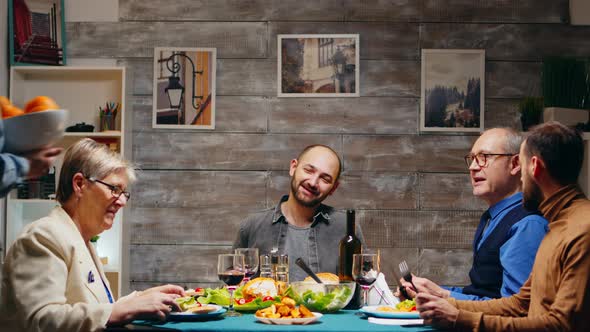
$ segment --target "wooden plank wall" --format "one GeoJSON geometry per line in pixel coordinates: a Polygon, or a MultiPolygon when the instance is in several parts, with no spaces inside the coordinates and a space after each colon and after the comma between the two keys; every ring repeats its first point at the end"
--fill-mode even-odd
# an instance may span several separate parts
{"type": "Polygon", "coordinates": [[[444,284],[465,285],[471,258],[470,243],[484,205],[473,197],[463,159],[477,136],[419,133],[420,48],[473,48],[486,50],[485,126],[520,126],[516,106],[520,97],[540,94],[541,57],[552,55],[588,56],[590,52],[590,27],[574,27],[567,25],[568,0],[475,1],[451,0],[197,0],[119,0],[119,22],[79,22],[67,24],[69,56],[80,58],[114,58],[127,68],[127,111],[132,113],[132,158],[143,170],[132,192],[133,200],[128,209],[129,288],[136,289],[166,282],[192,286],[217,285],[216,255],[229,250],[240,221],[251,212],[274,206],[288,188],[288,162],[307,144],[322,143],[334,147],[344,159],[342,185],[327,202],[339,208],[355,208],[369,246],[381,249],[388,279],[395,284],[390,272],[399,259],[405,258],[416,273],[444,284]],[[288,33],[360,33],[361,98],[276,98],[276,35],[288,33]],[[153,47],[217,47],[217,127],[214,131],[159,130],[151,129],[153,47]]]}

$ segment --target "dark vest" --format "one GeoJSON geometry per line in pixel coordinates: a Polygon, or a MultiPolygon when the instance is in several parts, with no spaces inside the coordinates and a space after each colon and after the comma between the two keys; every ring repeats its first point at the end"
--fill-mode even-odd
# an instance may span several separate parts
{"type": "Polygon", "coordinates": [[[472,284],[463,289],[464,294],[476,295],[481,297],[500,298],[503,275],[503,270],[500,261],[500,247],[509,239],[508,235],[512,226],[527,216],[540,213],[527,211],[520,203],[509,211],[502,219],[477,250],[477,243],[483,232],[483,225],[481,222],[476,232],[473,247],[474,252],[473,261],[473,265],[469,273],[470,279],[472,284]]]}

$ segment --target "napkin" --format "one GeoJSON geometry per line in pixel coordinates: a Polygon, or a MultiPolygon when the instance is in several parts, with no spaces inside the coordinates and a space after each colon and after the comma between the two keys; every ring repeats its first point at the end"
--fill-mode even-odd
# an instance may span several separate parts
{"type": "Polygon", "coordinates": [[[389,287],[386,281],[383,273],[379,273],[375,283],[374,283],[369,292],[368,305],[394,305],[400,302],[398,298],[394,296],[389,287]]]}
{"type": "Polygon", "coordinates": [[[368,319],[369,323],[384,325],[410,326],[420,326],[424,325],[423,319],[391,319],[381,318],[369,317],[368,319]]]}

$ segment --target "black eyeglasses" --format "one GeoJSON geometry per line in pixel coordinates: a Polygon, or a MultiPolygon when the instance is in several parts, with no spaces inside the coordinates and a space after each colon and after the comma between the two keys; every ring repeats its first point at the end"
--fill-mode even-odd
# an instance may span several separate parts
{"type": "Polygon", "coordinates": [[[492,156],[513,156],[518,154],[513,154],[505,153],[501,154],[497,153],[479,153],[477,154],[469,154],[464,157],[464,159],[466,163],[468,168],[472,165],[473,161],[475,160],[478,166],[481,167],[485,167],[487,164],[488,158],[492,156]]]}
{"type": "Polygon", "coordinates": [[[130,193],[117,186],[110,184],[94,178],[92,177],[87,177],[88,180],[93,182],[97,182],[104,185],[110,189],[113,196],[117,199],[119,199],[121,195],[125,195],[127,202],[130,198],[130,193]]]}

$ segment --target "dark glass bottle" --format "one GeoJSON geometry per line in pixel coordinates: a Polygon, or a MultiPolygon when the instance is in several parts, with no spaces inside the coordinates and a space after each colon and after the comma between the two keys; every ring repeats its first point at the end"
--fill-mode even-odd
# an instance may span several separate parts
{"type": "Polygon", "coordinates": [[[361,254],[361,241],[355,236],[355,210],[346,210],[347,229],[346,234],[339,244],[339,272],[338,274],[340,281],[354,281],[352,276],[353,254],[361,254]]]}

